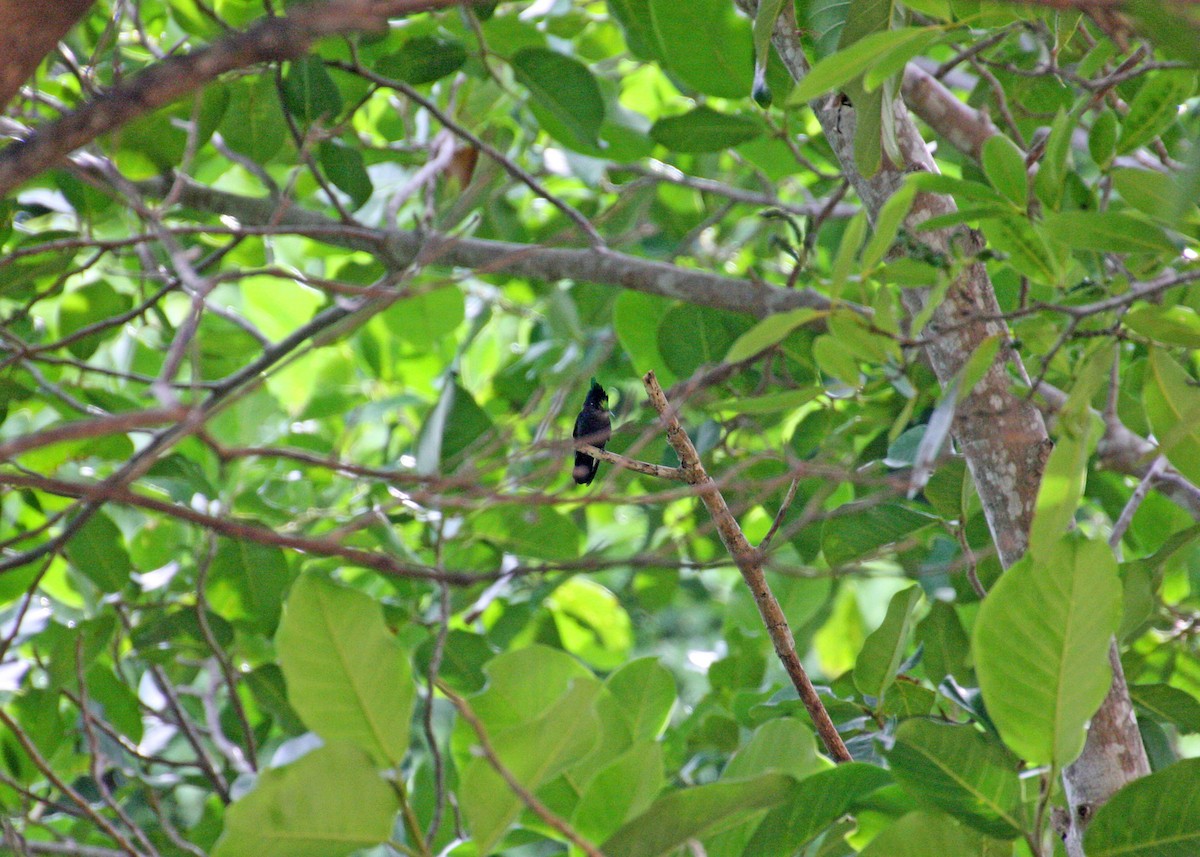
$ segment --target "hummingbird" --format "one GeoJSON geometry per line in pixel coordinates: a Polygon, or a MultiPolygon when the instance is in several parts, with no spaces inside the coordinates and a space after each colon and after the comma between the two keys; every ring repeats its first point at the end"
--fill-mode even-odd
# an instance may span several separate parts
{"type": "MultiPolygon", "coordinates": [[[[573,432],[573,437],[603,449],[611,435],[611,423],[608,408],[608,395],[602,386],[592,377],[590,388],[586,396],[583,407],[576,419],[573,432]]],[[[576,451],[574,460],[573,479],[578,484],[591,484],[597,472],[600,461],[581,451],[576,451]]]]}

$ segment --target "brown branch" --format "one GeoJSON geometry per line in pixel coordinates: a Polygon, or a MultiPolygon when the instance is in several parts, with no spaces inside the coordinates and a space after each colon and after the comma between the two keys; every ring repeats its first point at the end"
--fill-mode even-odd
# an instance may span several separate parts
{"type": "Polygon", "coordinates": [[[129,412],[65,423],[39,432],[19,436],[5,443],[0,443],[0,461],[8,460],[27,451],[61,442],[121,433],[149,426],[175,422],[185,417],[189,409],[181,405],[168,408],[129,412]]]}
{"type": "Polygon", "coordinates": [[[706,472],[695,448],[668,402],[653,372],[649,371],[642,379],[649,397],[665,425],[668,440],[678,455],[685,480],[694,487],[712,517],[720,536],[753,596],[776,652],[808,712],[830,756],[839,762],[852,761],[851,756],[800,661],[785,614],[766,581],[762,554],[750,545],[716,484],[706,472]]]}
{"type": "Polygon", "coordinates": [[[134,119],[195,91],[226,72],[265,62],[289,60],[304,56],[316,39],[342,33],[380,30],[390,17],[460,5],[464,0],[331,0],[327,2],[297,5],[288,16],[266,18],[243,31],[226,36],[206,48],[164,60],[59,119],[43,124],[29,137],[0,151],[0,198],[8,195],[21,183],[54,165],[69,153],[134,119]]]}
{"type": "Polygon", "coordinates": [[[94,0],[0,0],[0,21],[4,22],[0,30],[0,89],[0,114],[21,86],[34,71],[43,58],[91,6],[94,0]]]}
{"type": "Polygon", "coordinates": [[[585,453],[594,458],[611,463],[622,468],[644,474],[674,481],[683,481],[687,478],[681,468],[657,465],[626,457],[600,448],[581,440],[575,443],[575,449],[585,453]]]}
{"type": "Polygon", "coordinates": [[[570,824],[547,807],[531,792],[521,784],[498,756],[482,723],[464,699],[451,690],[443,683],[439,682],[438,688],[451,702],[474,732],[483,755],[519,799],[545,823],[566,838],[590,857],[605,857],[602,851],[576,831],[570,824]]]}

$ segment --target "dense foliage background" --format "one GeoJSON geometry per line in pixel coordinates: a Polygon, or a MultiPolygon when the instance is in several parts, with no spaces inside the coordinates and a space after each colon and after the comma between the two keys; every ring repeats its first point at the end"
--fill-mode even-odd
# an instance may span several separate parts
{"type": "Polygon", "coordinates": [[[1200,854],[1200,405],[1199,18],[1186,3],[773,0],[741,10],[729,0],[498,3],[99,0],[10,103],[0,131],[30,141],[0,152],[0,721],[0,841],[9,853],[81,855],[672,855],[1045,855],[1106,854],[1200,854]],[[570,430],[592,375],[610,391],[615,429],[608,450],[653,464],[678,465],[641,381],[653,369],[756,554],[853,761],[835,766],[818,740],[739,572],[693,486],[604,462],[592,487],[572,483],[570,430]],[[1101,775],[1073,762],[1112,678],[1107,652],[1115,636],[1139,730],[1152,773],[1116,792],[1078,793],[1101,775]],[[998,388],[1032,415],[1031,471],[981,464],[1009,429],[998,388]],[[951,371],[936,347],[976,325],[951,371]],[[940,175],[904,148],[920,132],[940,175]],[[1013,526],[978,484],[1009,494],[1013,526]]]}

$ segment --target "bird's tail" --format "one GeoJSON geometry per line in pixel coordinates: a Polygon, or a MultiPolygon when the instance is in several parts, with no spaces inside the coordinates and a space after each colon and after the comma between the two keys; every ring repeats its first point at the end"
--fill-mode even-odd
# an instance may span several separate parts
{"type": "Polygon", "coordinates": [[[599,464],[598,460],[593,458],[585,453],[577,451],[575,454],[575,458],[573,470],[573,479],[577,484],[586,485],[592,482],[597,472],[599,464]]]}

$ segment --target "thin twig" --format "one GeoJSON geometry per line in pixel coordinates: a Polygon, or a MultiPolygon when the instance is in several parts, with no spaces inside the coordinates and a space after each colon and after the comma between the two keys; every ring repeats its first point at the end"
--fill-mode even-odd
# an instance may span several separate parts
{"type": "Polygon", "coordinates": [[[651,370],[642,378],[651,402],[665,424],[667,438],[679,457],[686,481],[694,487],[713,519],[720,536],[752,594],[777,654],[807,710],[829,754],[838,762],[852,761],[851,756],[802,664],[796,651],[793,637],[785,615],[765,578],[762,554],[750,546],[715,482],[706,472],[694,446],[679,422],[654,374],[651,370]]]}
{"type": "Polygon", "coordinates": [[[448,698],[475,733],[484,756],[517,797],[546,824],[561,834],[590,857],[606,857],[597,847],[583,837],[567,822],[547,807],[531,792],[520,783],[498,756],[482,723],[464,699],[440,682],[438,688],[448,698]]]}

